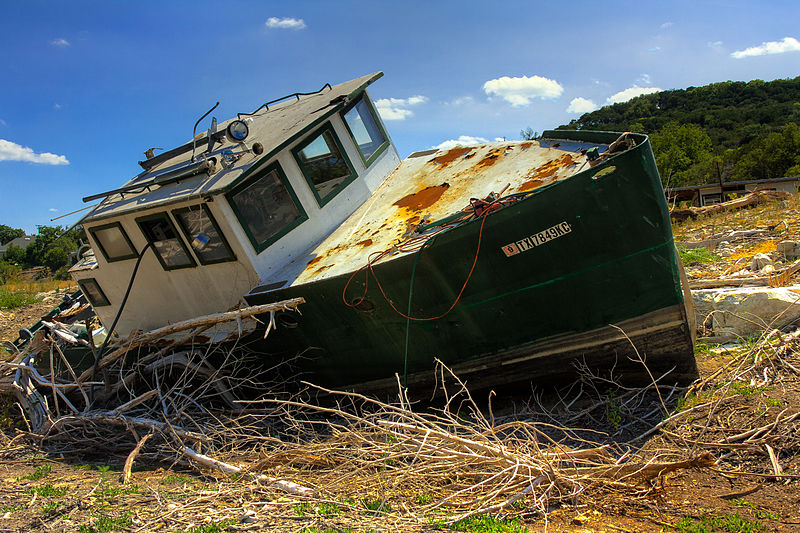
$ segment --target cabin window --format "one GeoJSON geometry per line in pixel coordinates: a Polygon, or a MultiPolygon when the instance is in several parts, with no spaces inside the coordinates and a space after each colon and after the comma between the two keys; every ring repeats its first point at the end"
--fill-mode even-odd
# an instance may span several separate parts
{"type": "Polygon", "coordinates": [[[355,171],[346,156],[330,124],[323,128],[293,150],[294,155],[320,206],[324,205],[356,177],[355,171]]]}
{"type": "Polygon", "coordinates": [[[290,186],[279,165],[274,164],[239,185],[228,194],[227,198],[241,225],[258,254],[307,219],[306,214],[290,186]]]}
{"type": "Polygon", "coordinates": [[[202,204],[173,211],[173,215],[183,233],[201,264],[205,265],[222,262],[235,260],[236,258],[207,206],[202,204]]]}
{"type": "Polygon", "coordinates": [[[165,270],[169,270],[196,266],[196,264],[166,213],[162,213],[136,219],[148,242],[152,243],[157,257],[165,270]]]}
{"type": "Polygon", "coordinates": [[[139,257],[130,240],[119,222],[114,223],[92,227],[88,229],[96,244],[102,254],[108,262],[119,261],[139,257]]]}
{"type": "Polygon", "coordinates": [[[385,133],[376,117],[374,110],[367,97],[363,95],[350,109],[345,111],[343,115],[344,121],[351,136],[358,149],[364,163],[368,167],[389,144],[385,133]]]}
{"type": "Polygon", "coordinates": [[[111,304],[97,282],[95,278],[79,279],[78,284],[82,292],[87,298],[90,304],[94,307],[107,306],[111,304]]]}

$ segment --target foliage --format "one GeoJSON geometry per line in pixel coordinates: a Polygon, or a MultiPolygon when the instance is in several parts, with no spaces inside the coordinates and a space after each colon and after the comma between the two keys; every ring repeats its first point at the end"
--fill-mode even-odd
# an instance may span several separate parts
{"type": "Polygon", "coordinates": [[[26,256],[25,251],[22,247],[15,245],[10,245],[7,249],[4,258],[5,261],[10,263],[19,265],[25,263],[26,256]]]}
{"type": "Polygon", "coordinates": [[[518,519],[496,518],[490,515],[476,515],[458,521],[449,526],[448,528],[456,531],[498,533],[523,533],[528,530],[520,523],[518,519]]]}
{"type": "Polygon", "coordinates": [[[702,247],[698,248],[688,249],[682,246],[678,246],[678,251],[682,262],[687,265],[695,262],[704,263],[712,263],[721,259],[720,257],[707,249],[702,247]]]}
{"type": "Polygon", "coordinates": [[[671,187],[716,182],[720,177],[725,181],[771,178],[800,175],[800,77],[770,81],[754,80],[747,82],[724,82],[678,90],[671,90],[640,96],[627,102],[614,104],[586,114],[558,128],[615,131],[636,131],[651,135],[654,151],[664,183],[671,187]]]}
{"type": "Polygon", "coordinates": [[[24,230],[17,228],[13,228],[4,224],[0,224],[0,245],[5,244],[14,239],[25,236],[24,230]]]}
{"type": "Polygon", "coordinates": [[[21,268],[15,264],[0,259],[0,284],[4,284],[13,280],[17,279],[21,271],[21,268]]]}
{"type": "Polygon", "coordinates": [[[25,292],[14,292],[0,286],[0,309],[12,309],[21,307],[38,302],[39,300],[35,295],[25,292]]]}
{"type": "Polygon", "coordinates": [[[520,135],[522,140],[532,140],[536,139],[539,135],[538,132],[534,131],[531,127],[528,127],[520,131],[520,135]]]}
{"type": "Polygon", "coordinates": [[[680,125],[675,122],[670,122],[661,130],[651,135],[651,141],[658,166],[665,186],[681,186],[699,179],[704,182],[711,181],[709,175],[697,176],[698,171],[703,174],[710,169],[712,141],[702,128],[693,124],[686,124],[680,125]]]}
{"type": "Polygon", "coordinates": [[[766,530],[765,526],[759,522],[749,520],[737,514],[732,514],[705,516],[698,519],[693,519],[689,517],[684,517],[673,526],[679,531],[683,533],[708,533],[719,530],[735,533],[749,533],[766,530]]]}

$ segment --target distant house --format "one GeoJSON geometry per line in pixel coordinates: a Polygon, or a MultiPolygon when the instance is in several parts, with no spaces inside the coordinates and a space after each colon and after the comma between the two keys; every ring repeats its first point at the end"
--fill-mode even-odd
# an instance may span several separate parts
{"type": "Polygon", "coordinates": [[[718,183],[664,189],[669,203],[689,202],[694,206],[706,206],[729,200],[735,195],[741,196],[755,190],[777,190],[796,193],[800,190],[800,176],[730,182],[723,182],[721,187],[718,183]]]}
{"type": "Polygon", "coordinates": [[[3,245],[0,245],[0,258],[5,257],[7,250],[12,246],[16,246],[25,249],[36,240],[36,236],[30,236],[26,235],[26,236],[16,238],[3,245]]]}

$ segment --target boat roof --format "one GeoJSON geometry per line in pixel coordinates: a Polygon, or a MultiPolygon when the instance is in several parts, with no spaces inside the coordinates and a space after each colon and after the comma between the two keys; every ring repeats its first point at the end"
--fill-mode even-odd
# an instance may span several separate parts
{"type": "MultiPolygon", "coordinates": [[[[364,91],[366,87],[382,76],[383,72],[376,72],[333,86],[327,85],[317,92],[289,94],[292,99],[260,107],[256,112],[238,114],[248,123],[249,134],[245,142],[249,148],[255,141],[263,145],[263,153],[257,156],[251,152],[242,156],[234,166],[226,170],[217,164],[217,171],[209,175],[205,173],[159,184],[152,183],[154,179],[166,172],[181,168],[191,161],[192,150],[185,145],[140,163],[146,170],[124,184],[123,188],[140,185],[140,189],[122,193],[111,193],[81,221],[86,222],[114,217],[128,212],[146,209],[198,197],[221,193],[229,190],[248,176],[250,172],[316,127],[364,91]]],[[[239,143],[233,143],[220,135],[209,156],[218,155],[224,148],[239,151],[239,143]]],[[[205,133],[196,140],[195,161],[202,160],[201,154],[207,150],[208,138],[205,133]]],[[[216,131],[224,132],[228,124],[238,117],[234,117],[219,124],[216,131]]]]}
{"type": "Polygon", "coordinates": [[[567,178],[588,167],[586,150],[596,146],[601,154],[608,145],[553,139],[491,143],[466,147],[418,152],[410,155],[384,182],[371,197],[329,236],[268,281],[288,280],[280,286],[296,285],[344,274],[365,266],[370,257],[392,249],[382,260],[414,251],[397,245],[416,235],[414,229],[445,218],[469,207],[471,198],[485,199],[490,193],[501,193],[505,196],[516,193],[525,193],[567,178]]]}

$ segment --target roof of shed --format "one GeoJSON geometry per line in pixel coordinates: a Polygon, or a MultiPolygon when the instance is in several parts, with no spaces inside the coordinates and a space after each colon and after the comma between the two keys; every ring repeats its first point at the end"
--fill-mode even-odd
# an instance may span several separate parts
{"type": "MultiPolygon", "coordinates": [[[[110,194],[82,220],[86,222],[113,217],[125,213],[177,202],[183,200],[224,192],[232,188],[263,162],[266,162],[342,108],[371,84],[382,76],[380,71],[333,86],[327,86],[314,94],[302,95],[269,106],[243,118],[248,118],[249,134],[245,142],[249,149],[255,141],[263,144],[263,153],[258,156],[251,152],[242,156],[235,165],[225,170],[218,164],[214,173],[210,175],[204,173],[161,185],[152,184],[146,189],[146,184],[163,172],[179,168],[191,161],[191,150],[163,160],[125,183],[123,187],[142,184],[142,189],[130,192],[110,194]]],[[[208,156],[219,156],[221,151],[227,149],[239,150],[239,143],[232,143],[222,136],[221,143],[215,144],[208,156]]],[[[196,158],[207,149],[208,142],[207,135],[197,139],[196,158]]],[[[223,131],[235,117],[218,124],[217,131],[223,131]]]]}

